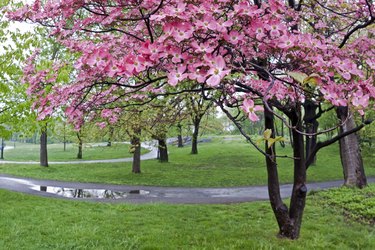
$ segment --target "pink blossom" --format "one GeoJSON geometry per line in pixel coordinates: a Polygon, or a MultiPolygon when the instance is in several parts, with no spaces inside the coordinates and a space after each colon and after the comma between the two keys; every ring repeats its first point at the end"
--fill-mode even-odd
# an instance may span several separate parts
{"type": "Polygon", "coordinates": [[[356,106],[356,108],[361,115],[364,115],[364,113],[363,109],[367,107],[368,106],[370,97],[369,94],[364,94],[362,90],[358,90],[357,92],[353,93],[352,99],[352,103],[355,108],[356,106]]]}
{"type": "Polygon", "coordinates": [[[249,119],[254,122],[259,121],[259,117],[257,116],[255,112],[262,111],[265,109],[262,106],[258,105],[254,105],[254,101],[251,99],[245,99],[243,102],[242,108],[246,114],[247,114],[249,119]]]}
{"type": "Polygon", "coordinates": [[[294,46],[295,42],[295,39],[291,36],[287,37],[289,36],[284,35],[279,38],[280,44],[279,42],[278,47],[284,49],[288,49],[294,46]]]}
{"type": "Polygon", "coordinates": [[[108,125],[104,122],[99,122],[95,124],[101,129],[103,129],[108,125]]]}
{"type": "Polygon", "coordinates": [[[195,25],[199,28],[209,29],[213,30],[217,30],[219,24],[217,22],[212,16],[205,15],[202,20],[197,19],[195,23],[195,25]]]}
{"type": "Polygon", "coordinates": [[[186,59],[186,54],[181,52],[181,48],[175,47],[174,47],[170,49],[168,53],[171,55],[172,55],[172,61],[174,64],[178,64],[179,63],[184,59],[186,59]]]}
{"type": "Polygon", "coordinates": [[[168,12],[168,16],[173,16],[181,14],[185,11],[186,5],[185,3],[181,2],[176,6],[168,6],[165,11],[167,14],[168,12]]]}
{"type": "Polygon", "coordinates": [[[204,70],[198,69],[194,70],[196,71],[192,71],[192,73],[189,73],[189,79],[194,80],[195,80],[199,83],[204,83],[206,79],[207,72],[204,72],[204,70]]]}
{"type": "Polygon", "coordinates": [[[320,90],[324,96],[324,98],[332,103],[333,105],[338,106],[347,106],[347,102],[345,99],[345,98],[340,97],[337,92],[340,91],[336,89],[335,90],[333,86],[326,86],[325,88],[321,88],[320,90]]]}
{"type": "Polygon", "coordinates": [[[225,70],[226,65],[223,57],[220,56],[218,57],[213,58],[212,64],[208,72],[208,75],[212,75],[206,81],[208,85],[213,87],[219,85],[222,78],[231,72],[229,71],[231,70],[225,70]]]}
{"type": "Polygon", "coordinates": [[[366,62],[371,69],[374,70],[375,70],[375,59],[373,58],[369,59],[366,59],[366,62]]]}
{"type": "Polygon", "coordinates": [[[232,44],[237,45],[244,37],[245,36],[237,31],[234,30],[232,31],[228,34],[226,34],[224,35],[224,39],[232,44]]]}
{"type": "Polygon", "coordinates": [[[137,56],[131,55],[127,57],[125,63],[126,70],[129,72],[140,72],[146,69],[146,62],[144,57],[140,56],[137,56]]]}
{"type": "Polygon", "coordinates": [[[112,116],[113,114],[112,110],[108,109],[103,109],[101,113],[101,117],[104,118],[108,118],[112,116]]]}
{"type": "Polygon", "coordinates": [[[182,22],[184,23],[176,23],[174,27],[174,31],[172,34],[172,35],[177,42],[179,43],[186,39],[190,38],[191,37],[193,32],[193,28],[191,24],[182,22]]]}
{"type": "Polygon", "coordinates": [[[184,66],[179,66],[179,67],[169,73],[168,74],[168,83],[173,86],[176,86],[178,82],[179,82],[187,78],[188,74],[185,73],[186,67],[184,66]]]}
{"type": "Polygon", "coordinates": [[[275,24],[266,25],[266,27],[270,33],[271,37],[279,37],[281,34],[282,28],[281,24],[273,23],[275,24]]]}
{"type": "Polygon", "coordinates": [[[87,64],[91,66],[95,66],[102,67],[106,64],[107,58],[111,56],[110,55],[105,49],[102,49],[98,48],[100,49],[95,49],[94,52],[89,55],[86,61],[87,64]]]}
{"type": "Polygon", "coordinates": [[[197,41],[193,41],[191,44],[191,45],[195,50],[195,52],[204,53],[212,53],[214,49],[213,47],[209,45],[209,43],[205,42],[207,43],[200,43],[199,45],[197,41]]]}

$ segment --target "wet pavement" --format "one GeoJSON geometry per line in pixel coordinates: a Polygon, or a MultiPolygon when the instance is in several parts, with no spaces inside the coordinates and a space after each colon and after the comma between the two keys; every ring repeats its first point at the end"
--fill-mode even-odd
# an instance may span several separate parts
{"type": "MultiPolygon", "coordinates": [[[[228,188],[191,188],[169,187],[138,186],[118,185],[112,185],[88,183],[67,182],[26,178],[21,178],[9,175],[0,175],[0,189],[3,189],[42,196],[69,199],[102,202],[150,203],[155,202],[186,204],[209,204],[232,203],[268,200],[268,193],[267,186],[234,187],[228,188]]],[[[325,189],[342,186],[343,180],[338,181],[334,181],[315,183],[309,183],[307,186],[309,191],[325,189]]],[[[285,184],[280,187],[281,196],[285,198],[289,197],[292,189],[292,184],[285,184]]],[[[368,178],[368,182],[375,182],[375,178],[368,178]]]]}

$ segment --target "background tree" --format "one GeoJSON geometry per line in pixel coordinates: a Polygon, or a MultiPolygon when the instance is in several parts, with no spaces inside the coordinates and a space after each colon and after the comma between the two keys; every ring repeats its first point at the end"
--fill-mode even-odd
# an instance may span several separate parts
{"type": "Polygon", "coordinates": [[[186,98],[188,99],[186,103],[188,109],[190,114],[191,121],[193,126],[192,141],[191,154],[198,154],[198,141],[199,131],[202,119],[208,110],[213,107],[213,101],[211,101],[205,100],[204,96],[200,95],[190,95],[186,98]]]}
{"type": "MultiPolygon", "coordinates": [[[[13,29],[9,26],[13,23],[5,18],[5,6],[22,6],[9,1],[2,1],[0,4],[0,137],[3,139],[9,139],[14,132],[23,130],[24,126],[23,124],[27,117],[37,118],[31,113],[30,109],[32,102],[27,98],[26,91],[26,86],[21,83],[23,62],[30,56],[37,42],[33,39],[31,30],[21,30],[18,28],[13,29]]],[[[3,146],[2,149],[2,156],[4,156],[3,151],[3,146]]]]}
{"type": "Polygon", "coordinates": [[[181,98],[171,96],[166,98],[158,99],[148,105],[150,107],[147,111],[147,124],[149,124],[147,127],[147,132],[152,135],[150,137],[158,141],[158,157],[159,162],[169,162],[167,143],[167,135],[170,128],[176,124],[181,126],[180,120],[183,107],[179,105],[181,102],[181,98]]]}

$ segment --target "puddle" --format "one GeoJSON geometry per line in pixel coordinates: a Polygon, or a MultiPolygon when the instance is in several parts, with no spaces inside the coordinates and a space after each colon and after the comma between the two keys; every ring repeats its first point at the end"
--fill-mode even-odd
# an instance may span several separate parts
{"type": "Polygon", "coordinates": [[[58,195],[65,197],[72,198],[86,198],[109,199],[119,199],[128,197],[133,195],[147,195],[151,192],[144,190],[131,190],[127,192],[120,191],[116,191],[101,189],[85,189],[67,188],[48,186],[34,186],[30,188],[37,191],[45,192],[58,195]]]}

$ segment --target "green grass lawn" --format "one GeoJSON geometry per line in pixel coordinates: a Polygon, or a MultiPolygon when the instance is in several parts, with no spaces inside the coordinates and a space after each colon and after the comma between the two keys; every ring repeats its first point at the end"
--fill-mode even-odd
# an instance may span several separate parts
{"type": "MultiPolygon", "coordinates": [[[[113,143],[111,147],[106,147],[104,142],[99,145],[97,144],[84,144],[83,149],[83,160],[93,160],[108,159],[125,158],[132,157],[132,155],[129,151],[129,144],[120,144],[113,143]]],[[[39,161],[40,144],[21,143],[17,143],[9,142],[6,144],[10,146],[15,146],[15,148],[4,151],[4,156],[5,160],[16,161],[39,161]]],[[[78,147],[77,144],[71,144],[66,144],[66,150],[64,151],[63,144],[48,144],[48,155],[49,161],[72,161],[77,160],[78,147]]],[[[143,148],[142,153],[149,152],[143,148]]]]}
{"type": "Polygon", "coordinates": [[[365,199],[375,201],[375,185],[361,191],[356,191],[348,189],[341,189],[309,195],[307,199],[300,239],[293,241],[277,238],[277,225],[268,202],[259,202],[225,205],[180,205],[158,204],[139,205],[123,204],[108,204],[62,200],[50,198],[39,197],[0,190],[0,209],[1,213],[0,222],[0,249],[145,249],[280,249],[375,249],[375,228],[366,224],[361,224],[350,215],[359,214],[358,210],[354,208],[348,211],[341,209],[346,199],[339,200],[344,197],[350,197],[355,193],[365,199]]]}
{"type": "MultiPolygon", "coordinates": [[[[140,185],[203,187],[220,187],[231,186],[262,185],[266,184],[267,178],[264,157],[251,146],[242,140],[228,141],[217,137],[213,142],[199,144],[199,155],[190,155],[190,147],[179,148],[170,146],[170,162],[161,164],[156,160],[142,161],[142,175],[131,174],[131,163],[80,164],[72,165],[51,165],[48,169],[33,165],[0,164],[0,173],[4,173],[39,178],[87,182],[123,184],[140,185]]],[[[333,145],[324,149],[319,153],[317,164],[308,169],[308,181],[312,182],[343,179],[341,164],[337,145],[333,145]]],[[[279,165],[280,179],[282,183],[292,183],[292,159],[279,159],[279,165]]],[[[367,176],[375,176],[375,163],[370,156],[364,159],[367,176]]],[[[291,155],[290,148],[284,148],[278,147],[279,155],[291,155]]]]}

